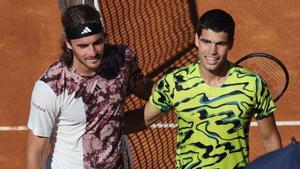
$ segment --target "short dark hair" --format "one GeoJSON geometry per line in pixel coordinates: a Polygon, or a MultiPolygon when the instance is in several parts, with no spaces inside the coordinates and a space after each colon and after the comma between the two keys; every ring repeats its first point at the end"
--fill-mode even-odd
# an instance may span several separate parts
{"type": "MultiPolygon", "coordinates": [[[[94,23],[98,23],[102,25],[99,12],[94,8],[88,5],[75,5],[67,8],[63,14],[61,18],[61,20],[64,30],[67,28],[73,28],[81,24],[94,23]]],[[[61,44],[62,52],[60,59],[66,66],[70,67],[73,63],[73,53],[69,48],[68,50],[67,46],[62,38],[61,44]]]]}
{"type": "Polygon", "coordinates": [[[228,38],[231,42],[232,41],[234,40],[235,24],[235,23],[231,15],[224,11],[220,9],[213,9],[204,13],[200,18],[197,25],[196,32],[198,35],[199,37],[202,33],[202,29],[210,29],[214,31],[215,32],[224,32],[228,33],[228,38]]]}

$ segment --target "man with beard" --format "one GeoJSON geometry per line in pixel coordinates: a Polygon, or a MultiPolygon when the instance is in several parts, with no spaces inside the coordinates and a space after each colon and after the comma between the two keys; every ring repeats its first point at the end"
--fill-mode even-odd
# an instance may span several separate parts
{"type": "Polygon", "coordinates": [[[45,168],[48,169],[97,169],[101,168],[106,169],[119,169],[128,168],[128,160],[121,140],[122,135],[136,129],[124,127],[124,107],[126,96],[132,93],[143,99],[148,99],[153,83],[144,77],[139,68],[133,50],[127,46],[121,45],[112,45],[107,43],[105,34],[100,19],[99,12],[92,7],[87,5],[76,5],[67,8],[62,17],[62,22],[64,29],[65,37],[62,43],[63,52],[59,61],[51,65],[42,76],[35,84],[32,94],[30,112],[28,123],[29,132],[28,137],[27,169],[45,168]],[[51,145],[51,150],[45,165],[43,162],[43,156],[49,142],[51,145]]]}

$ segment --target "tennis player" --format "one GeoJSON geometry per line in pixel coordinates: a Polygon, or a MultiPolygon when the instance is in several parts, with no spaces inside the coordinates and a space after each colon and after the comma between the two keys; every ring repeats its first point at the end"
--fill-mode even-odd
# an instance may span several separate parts
{"type": "Polygon", "coordinates": [[[59,60],[50,66],[35,84],[32,94],[30,112],[28,123],[29,132],[28,139],[27,169],[70,169],[120,169],[129,168],[128,161],[121,139],[122,135],[127,131],[132,131],[124,125],[124,109],[125,99],[128,94],[132,93],[143,99],[147,99],[151,92],[152,82],[144,77],[138,65],[133,50],[126,46],[122,45],[111,45],[106,42],[106,35],[103,29],[98,11],[91,7],[86,5],[77,5],[67,8],[62,17],[62,22],[64,29],[65,39],[62,43],[63,52],[59,60]],[[50,154],[45,164],[43,162],[48,143],[52,144],[50,154]]]}
{"type": "Polygon", "coordinates": [[[248,162],[249,151],[248,138],[250,122],[253,117],[257,120],[258,126],[265,148],[267,152],[281,148],[281,140],[275,122],[273,113],[276,108],[266,85],[262,78],[255,73],[233,64],[227,60],[227,54],[233,48],[234,38],[235,23],[232,17],[225,11],[218,9],[213,9],[203,14],[198,22],[195,38],[195,43],[198,49],[198,53],[199,61],[175,70],[161,78],[147,103],[145,110],[145,121],[147,126],[149,126],[170,110],[174,110],[177,116],[178,131],[177,135],[176,158],[176,168],[239,169],[245,167],[248,162]]]}

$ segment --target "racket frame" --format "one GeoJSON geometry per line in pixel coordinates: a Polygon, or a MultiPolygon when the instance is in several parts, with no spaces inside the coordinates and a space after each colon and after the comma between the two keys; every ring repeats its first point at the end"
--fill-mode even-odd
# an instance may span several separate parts
{"type": "MultiPolygon", "coordinates": [[[[251,53],[241,58],[237,61],[234,63],[238,65],[244,61],[251,58],[257,57],[261,57],[270,59],[276,63],[280,66],[284,73],[286,78],[286,82],[283,89],[282,90],[279,95],[274,98],[274,100],[275,102],[279,100],[285,92],[287,90],[289,83],[289,75],[288,71],[286,67],[279,59],[272,55],[264,53],[251,53]]],[[[253,70],[252,70],[252,71],[256,72],[253,70]]]]}

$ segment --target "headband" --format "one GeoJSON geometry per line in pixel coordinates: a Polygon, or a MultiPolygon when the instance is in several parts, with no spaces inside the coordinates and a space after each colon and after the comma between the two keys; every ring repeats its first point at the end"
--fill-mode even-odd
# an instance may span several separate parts
{"type": "Polygon", "coordinates": [[[65,31],[66,36],[69,40],[82,38],[88,36],[100,33],[103,31],[103,27],[102,27],[101,23],[95,22],[94,23],[90,23],[80,24],[74,27],[70,28],[66,28],[65,31]]]}

